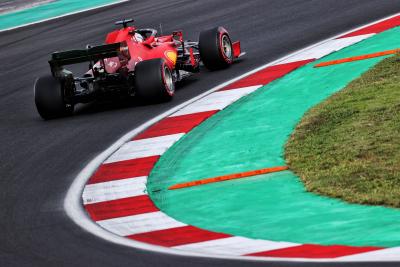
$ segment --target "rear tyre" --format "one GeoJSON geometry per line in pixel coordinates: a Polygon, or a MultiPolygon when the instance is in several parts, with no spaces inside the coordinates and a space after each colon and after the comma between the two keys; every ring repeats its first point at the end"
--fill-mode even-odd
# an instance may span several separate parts
{"type": "Polygon", "coordinates": [[[47,120],[65,116],[73,114],[74,107],[73,105],[65,103],[64,98],[64,91],[61,82],[50,75],[46,75],[48,76],[43,76],[37,79],[34,86],[34,94],[35,102],[38,112],[43,119],[47,120]]]}
{"type": "Polygon", "coordinates": [[[212,29],[200,32],[199,43],[199,48],[200,56],[206,68],[210,70],[216,70],[225,68],[232,64],[233,60],[233,49],[231,40],[227,31],[222,27],[217,27],[212,29]]]}
{"type": "Polygon", "coordinates": [[[163,59],[158,58],[154,59],[143,61],[137,64],[135,68],[135,76],[134,83],[136,95],[138,98],[147,102],[151,102],[153,103],[170,101],[173,96],[175,91],[175,87],[173,79],[172,72],[168,66],[163,59]]]}

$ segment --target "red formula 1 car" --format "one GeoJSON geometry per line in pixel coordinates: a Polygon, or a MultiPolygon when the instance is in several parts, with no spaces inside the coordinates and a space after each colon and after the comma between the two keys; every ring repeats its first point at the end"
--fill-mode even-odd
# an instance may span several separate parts
{"type": "Polygon", "coordinates": [[[49,119],[72,114],[75,103],[87,103],[96,99],[117,95],[122,96],[135,96],[147,102],[169,101],[174,95],[175,83],[183,79],[192,73],[199,72],[201,62],[210,70],[222,69],[232,64],[233,60],[242,55],[239,42],[232,42],[228,33],[223,27],[217,27],[200,33],[199,42],[185,41],[181,31],[175,31],[171,35],[157,36],[157,31],[153,29],[138,29],[128,25],[133,19],[126,19],[116,22],[116,25],[123,25],[121,29],[109,33],[106,38],[106,44],[97,46],[89,46],[85,49],[52,53],[49,63],[51,68],[51,75],[44,76],[37,79],[34,87],[36,108],[43,119],[49,119]],[[80,77],[75,77],[72,72],[66,70],[64,66],[84,62],[89,62],[89,70],[80,77]]]}

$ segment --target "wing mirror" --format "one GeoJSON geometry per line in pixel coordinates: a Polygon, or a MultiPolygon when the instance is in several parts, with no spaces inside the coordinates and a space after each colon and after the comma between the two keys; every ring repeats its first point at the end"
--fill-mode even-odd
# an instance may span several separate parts
{"type": "Polygon", "coordinates": [[[174,31],[172,34],[175,40],[179,40],[177,41],[181,42],[183,41],[183,34],[181,30],[177,31],[174,31]]]}

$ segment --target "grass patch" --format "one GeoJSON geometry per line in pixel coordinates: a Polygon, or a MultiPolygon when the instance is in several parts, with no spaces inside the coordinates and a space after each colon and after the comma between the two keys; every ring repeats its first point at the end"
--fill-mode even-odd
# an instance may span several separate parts
{"type": "Polygon", "coordinates": [[[325,101],[308,111],[296,128],[285,147],[285,154],[288,166],[302,179],[308,191],[331,197],[340,198],[346,201],[356,203],[400,207],[400,54],[384,60],[339,92],[335,94],[325,101]]]}

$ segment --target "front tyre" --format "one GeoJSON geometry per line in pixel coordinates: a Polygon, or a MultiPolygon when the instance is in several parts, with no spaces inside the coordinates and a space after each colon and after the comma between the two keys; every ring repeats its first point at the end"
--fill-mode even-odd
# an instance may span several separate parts
{"type": "Polygon", "coordinates": [[[64,92],[62,84],[59,80],[55,79],[52,75],[47,75],[38,78],[35,83],[34,88],[34,96],[35,102],[38,112],[42,118],[46,120],[70,115],[73,113],[74,105],[65,103],[64,98],[64,92]]]}
{"type": "Polygon", "coordinates": [[[232,64],[234,55],[233,54],[233,49],[231,40],[227,31],[222,27],[217,27],[212,29],[200,32],[199,43],[199,48],[200,56],[206,68],[210,70],[216,70],[225,68],[232,64]]]}
{"type": "Polygon", "coordinates": [[[153,102],[153,103],[170,101],[173,96],[175,91],[175,87],[171,70],[163,59],[158,58],[140,62],[136,65],[135,70],[135,77],[134,81],[135,93],[138,98],[147,102],[153,102]]]}

